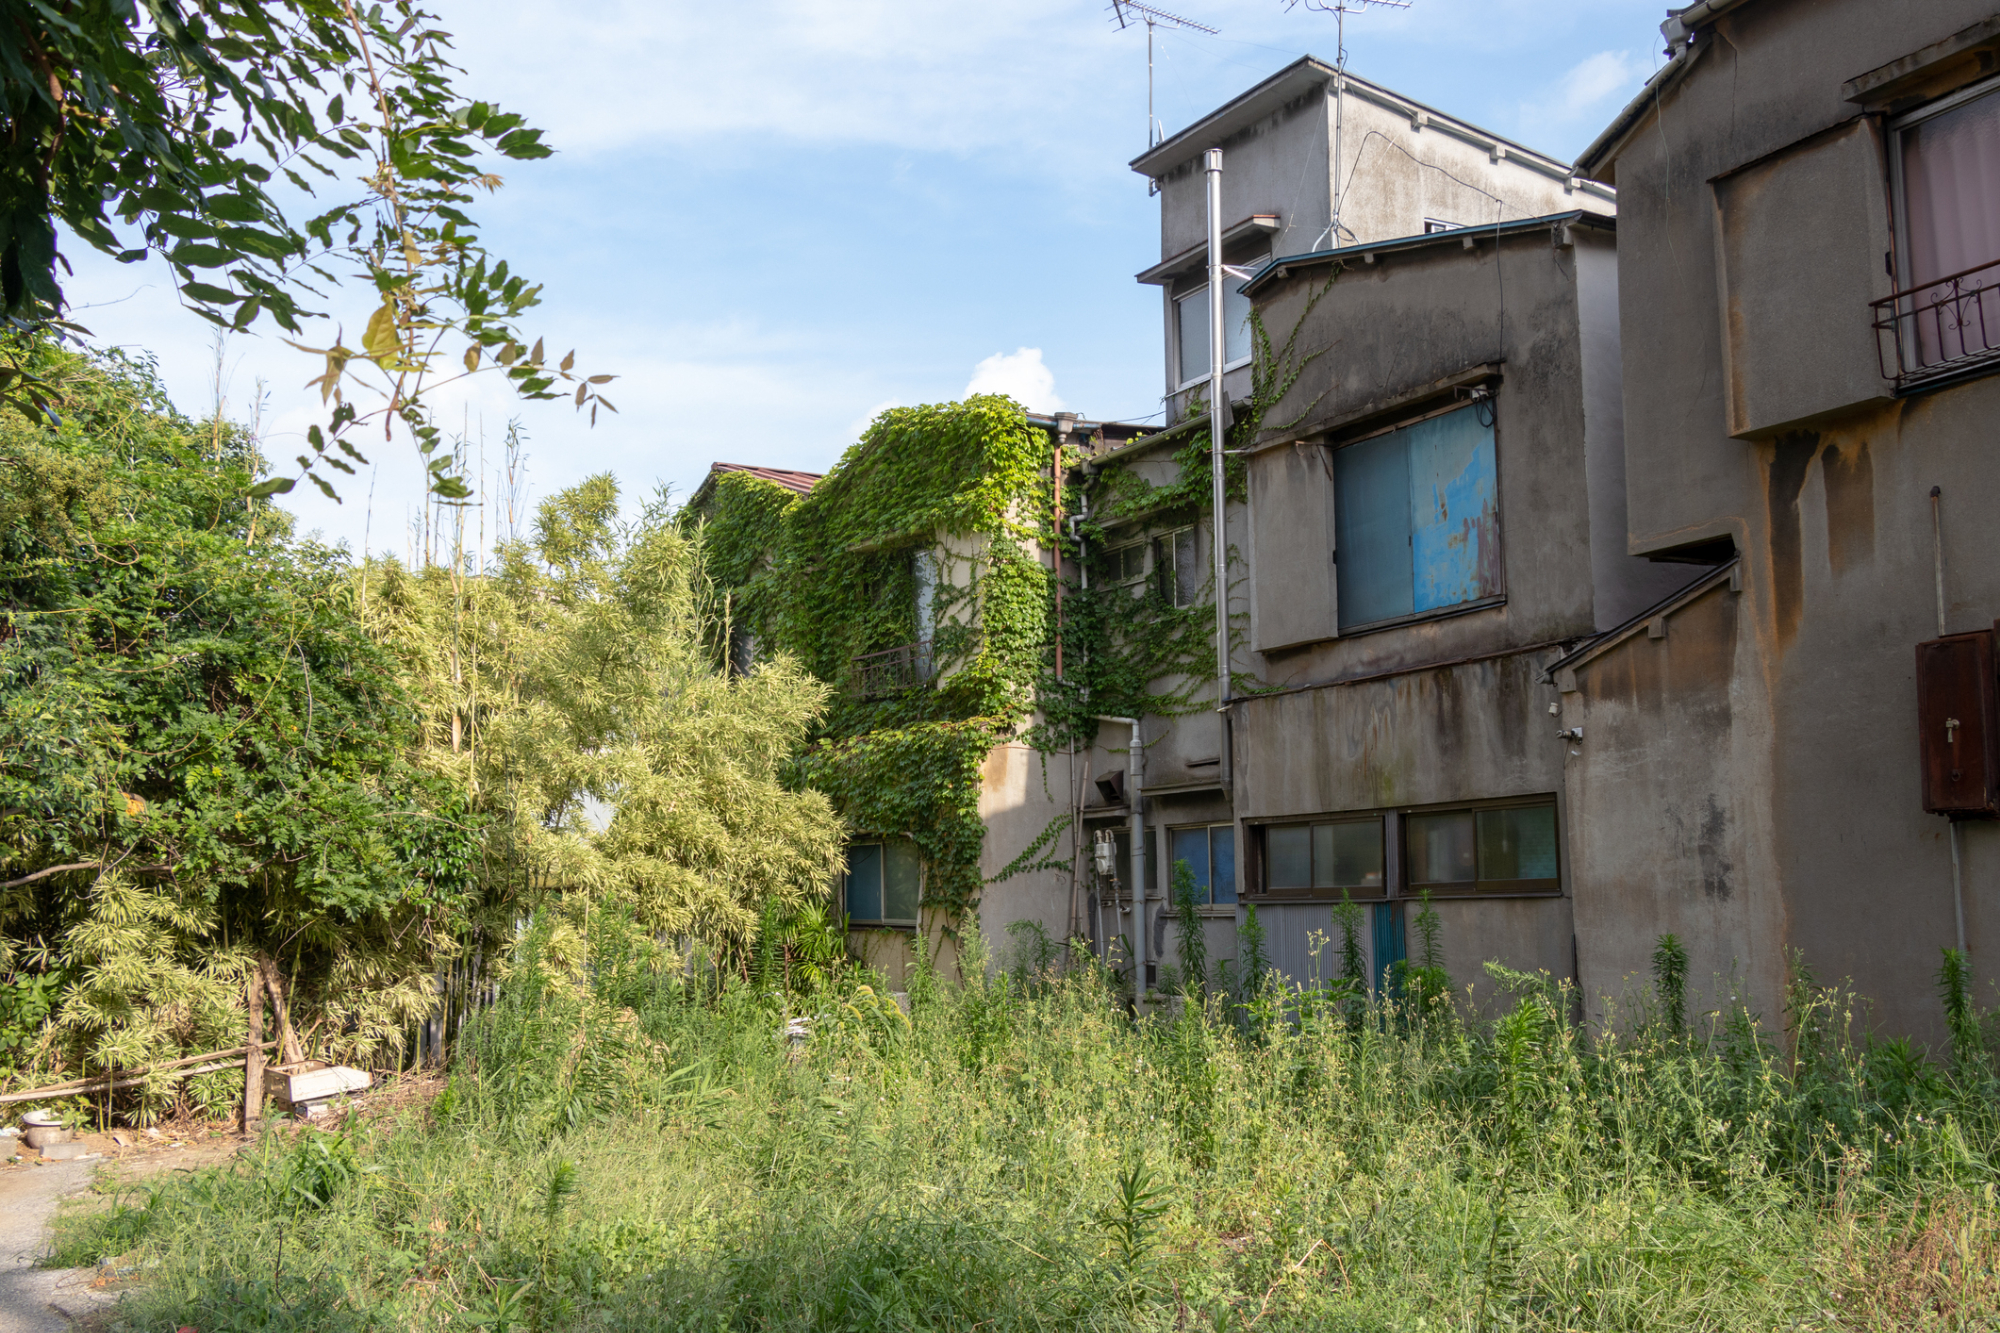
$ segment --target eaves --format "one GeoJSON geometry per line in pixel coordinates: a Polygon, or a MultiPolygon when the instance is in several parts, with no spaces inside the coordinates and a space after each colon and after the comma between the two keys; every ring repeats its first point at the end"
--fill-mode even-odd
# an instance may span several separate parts
{"type": "Polygon", "coordinates": [[[1446,248],[1472,249],[1485,240],[1515,237],[1527,233],[1577,227],[1615,233],[1617,223],[1613,217],[1573,209],[1563,213],[1391,239],[1312,252],[1276,259],[1240,289],[1253,298],[1270,286],[1287,278],[1296,269],[1354,262],[1370,263],[1387,254],[1446,248]]]}

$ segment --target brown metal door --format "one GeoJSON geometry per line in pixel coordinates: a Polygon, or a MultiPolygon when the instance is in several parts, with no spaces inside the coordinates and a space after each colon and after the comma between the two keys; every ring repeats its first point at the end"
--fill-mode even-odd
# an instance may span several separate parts
{"type": "Polygon", "coordinates": [[[2000,745],[1996,743],[1996,687],[1993,631],[1982,631],[1939,638],[1917,645],[1917,684],[1924,808],[1929,812],[1959,817],[2000,815],[2000,792],[1996,792],[1996,779],[2000,779],[2000,745]]]}

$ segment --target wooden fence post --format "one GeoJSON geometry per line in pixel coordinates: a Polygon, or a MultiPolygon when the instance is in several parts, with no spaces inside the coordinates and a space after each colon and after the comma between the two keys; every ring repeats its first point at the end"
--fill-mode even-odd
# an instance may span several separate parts
{"type": "Polygon", "coordinates": [[[262,1117],[264,1087],[263,1008],[265,999],[262,966],[257,964],[246,979],[247,1039],[244,1098],[242,1105],[241,1129],[247,1136],[262,1117]]]}

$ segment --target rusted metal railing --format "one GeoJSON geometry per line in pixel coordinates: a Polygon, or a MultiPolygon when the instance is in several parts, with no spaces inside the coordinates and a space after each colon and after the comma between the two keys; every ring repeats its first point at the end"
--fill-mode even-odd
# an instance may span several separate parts
{"type": "Polygon", "coordinates": [[[850,691],[860,698],[877,698],[927,682],[932,676],[932,644],[927,639],[851,658],[850,691]]]}
{"type": "Polygon", "coordinates": [[[2000,259],[1917,285],[1871,303],[1882,374],[1902,386],[1957,372],[1989,360],[2000,359],[2000,259]]]}

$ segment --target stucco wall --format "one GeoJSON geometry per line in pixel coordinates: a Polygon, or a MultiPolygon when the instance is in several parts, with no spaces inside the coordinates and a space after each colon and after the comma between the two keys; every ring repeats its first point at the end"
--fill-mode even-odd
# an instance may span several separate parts
{"type": "MultiPolygon", "coordinates": [[[[1653,550],[1725,534],[1741,549],[1743,594],[1688,608],[1662,641],[1634,641],[1577,674],[1587,734],[1571,773],[1572,808],[1589,813],[1594,849],[1579,869],[1579,936],[1587,944],[1601,923],[1636,922],[1591,983],[1642,968],[1642,935],[1677,921],[1707,951],[1696,980],[1740,956],[1768,1021],[1775,1022],[1785,948],[1796,948],[1822,981],[1850,979],[1870,998],[1880,1030],[1943,1036],[1933,980],[1941,947],[1955,942],[1947,823],[1920,810],[1912,645],[1936,634],[1930,488],[1941,491],[1948,632],[1985,628],[2000,614],[2000,570],[1987,549],[2000,495],[1991,442],[2000,382],[1991,377],[1890,402],[1880,374],[1868,375],[1870,301],[1882,288],[1879,248],[1888,192],[1876,139],[1841,84],[1990,16],[1990,3],[1952,0],[1912,6],[1761,0],[1728,13],[1704,39],[1685,77],[1641,117],[1617,157],[1628,506],[1634,547],[1653,550]],[[1739,207],[1742,185],[1783,197],[1786,172],[1807,183],[1817,229],[1798,224],[1796,200],[1739,207]],[[1730,896],[1710,892],[1700,853],[1706,843],[1732,863],[1730,896]]],[[[1962,825],[1967,938],[1985,1004],[2000,952],[2000,828],[1962,825]]]]}

